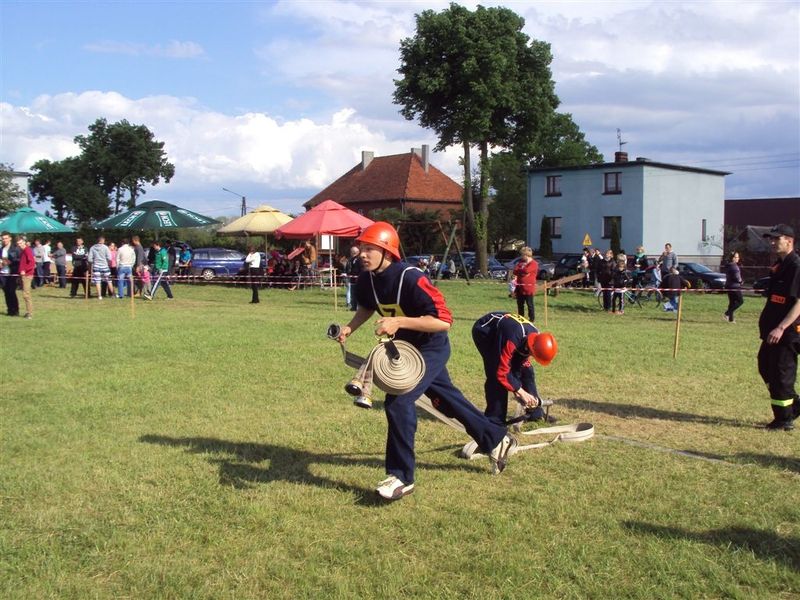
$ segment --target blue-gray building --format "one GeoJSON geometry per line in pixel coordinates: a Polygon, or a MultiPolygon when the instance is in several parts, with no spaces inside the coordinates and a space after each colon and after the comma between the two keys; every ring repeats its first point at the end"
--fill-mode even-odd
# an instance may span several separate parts
{"type": "Polygon", "coordinates": [[[641,244],[649,255],[660,255],[666,242],[670,242],[681,260],[693,260],[717,266],[722,253],[725,200],[725,172],[656,162],[644,158],[628,161],[626,152],[616,152],[615,162],[573,167],[530,168],[528,174],[527,219],[528,243],[533,248],[539,248],[542,218],[550,219],[554,254],[581,252],[583,246],[594,246],[604,250],[610,247],[612,222],[616,221],[619,227],[621,247],[630,255],[641,244]]]}

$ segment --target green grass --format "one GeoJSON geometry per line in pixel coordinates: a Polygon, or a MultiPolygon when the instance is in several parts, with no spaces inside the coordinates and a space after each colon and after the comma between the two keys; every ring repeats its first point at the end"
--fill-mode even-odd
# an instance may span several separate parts
{"type": "MultiPolygon", "coordinates": [[[[330,291],[264,291],[260,305],[248,305],[249,290],[210,286],[176,286],[174,301],[137,302],[134,319],[128,302],[70,300],[53,288],[34,291],[35,318],[31,321],[1,317],[3,395],[0,401],[0,598],[536,598],[797,598],[800,594],[800,432],[767,432],[759,427],[771,418],[768,398],[755,366],[760,298],[748,297],[734,325],[722,321],[725,295],[691,295],[685,299],[678,358],[672,359],[676,317],[650,308],[629,308],[623,317],[602,314],[591,296],[569,291],[549,300],[548,329],[557,336],[561,351],[551,367],[536,369],[541,393],[557,402],[552,412],[564,422],[592,421],[599,435],[586,443],[557,445],[515,456],[502,476],[491,477],[487,462],[460,460],[456,453],[468,439],[422,414],[417,433],[417,491],[389,506],[376,501],[372,488],[382,478],[386,422],[381,410],[355,409],[342,388],[351,373],[324,332],[330,322],[345,323],[351,313],[334,309],[330,291]]],[[[513,308],[502,284],[442,282],[442,288],[455,315],[450,373],[469,398],[482,407],[482,365],[469,337],[473,320],[491,310],[513,308]]],[[[360,330],[347,347],[365,354],[375,339],[360,330]]],[[[537,297],[537,322],[544,324],[543,298],[537,297]]]]}

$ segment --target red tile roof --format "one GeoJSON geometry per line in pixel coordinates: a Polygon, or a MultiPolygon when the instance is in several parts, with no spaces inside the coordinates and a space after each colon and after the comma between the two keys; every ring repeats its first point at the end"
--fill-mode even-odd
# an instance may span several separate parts
{"type": "Polygon", "coordinates": [[[432,201],[442,203],[453,203],[455,208],[460,207],[462,203],[463,188],[457,183],[431,164],[426,174],[421,159],[416,153],[410,152],[405,154],[376,157],[363,170],[361,161],[349,171],[306,202],[304,206],[308,209],[329,198],[345,205],[379,201],[395,201],[399,203],[407,201],[432,201]]]}

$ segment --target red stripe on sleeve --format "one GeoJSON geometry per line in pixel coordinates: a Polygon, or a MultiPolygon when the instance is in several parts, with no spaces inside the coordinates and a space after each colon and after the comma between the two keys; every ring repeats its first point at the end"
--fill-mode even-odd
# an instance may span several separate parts
{"type": "Polygon", "coordinates": [[[452,314],[446,304],[444,297],[438,289],[432,285],[431,281],[427,277],[423,276],[418,279],[417,282],[418,286],[432,301],[436,311],[435,317],[449,324],[452,324],[453,320],[452,314]]]}

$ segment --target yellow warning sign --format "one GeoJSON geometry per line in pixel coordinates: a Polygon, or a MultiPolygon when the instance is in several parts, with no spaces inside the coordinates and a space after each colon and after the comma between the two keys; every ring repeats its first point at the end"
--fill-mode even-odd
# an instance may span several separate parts
{"type": "Polygon", "coordinates": [[[590,237],[588,233],[586,233],[582,243],[583,246],[588,246],[592,245],[592,242],[590,237]]]}

